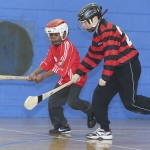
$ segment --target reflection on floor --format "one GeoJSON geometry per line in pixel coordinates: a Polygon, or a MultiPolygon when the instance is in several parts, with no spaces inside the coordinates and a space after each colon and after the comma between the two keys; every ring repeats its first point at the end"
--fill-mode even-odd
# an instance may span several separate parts
{"type": "Polygon", "coordinates": [[[124,119],[126,120],[121,119],[111,120],[111,127],[113,135],[113,140],[90,140],[85,137],[86,134],[92,132],[100,126],[96,125],[93,129],[88,129],[86,125],[86,119],[69,119],[69,123],[72,129],[71,134],[65,135],[48,135],[48,131],[53,128],[48,118],[0,118],[0,150],[150,150],[150,120],[142,119],[124,119]]]}

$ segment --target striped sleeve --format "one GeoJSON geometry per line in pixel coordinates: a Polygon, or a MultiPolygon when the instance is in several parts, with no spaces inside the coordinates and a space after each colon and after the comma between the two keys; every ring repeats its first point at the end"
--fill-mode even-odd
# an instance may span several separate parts
{"type": "Polygon", "coordinates": [[[89,48],[87,53],[83,59],[76,72],[77,74],[82,75],[83,75],[95,68],[101,61],[104,57],[103,44],[103,40],[102,42],[101,36],[95,33],[94,34],[92,40],[92,44],[89,48]]]}
{"type": "Polygon", "coordinates": [[[103,58],[103,52],[101,51],[97,51],[93,50],[95,49],[95,46],[91,45],[89,48],[87,53],[80,64],[76,72],[76,73],[80,75],[84,75],[88,72],[95,68],[101,61],[103,58]]]}
{"type": "Polygon", "coordinates": [[[109,81],[111,76],[112,76],[115,68],[117,64],[118,55],[119,51],[120,43],[121,41],[119,33],[114,29],[115,30],[109,29],[107,30],[106,30],[100,35],[96,35],[98,36],[93,37],[92,44],[89,49],[87,54],[86,55],[83,59],[81,63],[76,72],[77,74],[82,75],[83,75],[95,68],[101,61],[104,57],[104,67],[102,73],[102,77],[105,81],[109,81]],[[100,39],[101,39],[101,41],[97,41],[100,39]]]}

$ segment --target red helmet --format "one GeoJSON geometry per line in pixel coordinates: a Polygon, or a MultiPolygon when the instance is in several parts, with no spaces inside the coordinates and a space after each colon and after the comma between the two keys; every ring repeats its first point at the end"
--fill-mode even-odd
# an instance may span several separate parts
{"type": "Polygon", "coordinates": [[[49,38],[49,34],[52,33],[60,33],[61,38],[62,42],[68,35],[68,26],[66,22],[64,20],[60,19],[56,19],[51,21],[46,25],[45,30],[45,31],[49,38]],[[66,36],[64,38],[63,36],[64,32],[66,32],[66,36]]]}

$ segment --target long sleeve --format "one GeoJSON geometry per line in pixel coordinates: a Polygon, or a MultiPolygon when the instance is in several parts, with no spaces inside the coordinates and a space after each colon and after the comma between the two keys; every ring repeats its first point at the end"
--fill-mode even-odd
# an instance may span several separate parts
{"type": "Polygon", "coordinates": [[[117,64],[117,60],[119,52],[120,41],[120,37],[119,34],[112,30],[105,30],[101,35],[101,41],[100,39],[98,43],[99,36],[97,36],[93,37],[92,44],[89,49],[87,54],[86,55],[83,59],[80,65],[77,70],[77,72],[79,75],[83,75],[88,72],[95,68],[102,60],[104,57],[104,67],[102,73],[102,78],[106,81],[108,81],[113,74],[115,68],[117,64]]]}
{"type": "Polygon", "coordinates": [[[104,57],[104,53],[103,49],[104,45],[103,40],[100,35],[99,36],[96,32],[93,36],[92,40],[92,44],[89,48],[87,53],[83,59],[76,72],[77,74],[82,75],[83,75],[95,68],[103,59],[104,57]]]}
{"type": "Polygon", "coordinates": [[[92,50],[94,49],[94,46],[91,45],[89,48],[87,53],[83,59],[76,72],[76,73],[80,75],[84,75],[88,72],[95,68],[101,61],[103,58],[103,52],[101,51],[96,51],[92,50]]]}

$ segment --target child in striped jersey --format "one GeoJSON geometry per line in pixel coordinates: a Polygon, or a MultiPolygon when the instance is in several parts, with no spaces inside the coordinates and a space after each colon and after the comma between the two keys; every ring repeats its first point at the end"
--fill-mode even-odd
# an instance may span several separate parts
{"type": "Polygon", "coordinates": [[[76,73],[71,80],[76,83],[81,77],[93,69],[104,59],[104,65],[101,77],[97,86],[94,91],[92,102],[94,110],[95,117],[97,122],[101,125],[96,131],[87,135],[87,138],[94,139],[100,139],[98,138],[107,139],[112,139],[112,134],[109,127],[110,122],[108,118],[108,111],[109,105],[114,96],[115,96],[118,92],[125,108],[133,112],[145,114],[150,114],[150,98],[141,95],[137,95],[137,87],[141,72],[141,66],[138,57],[139,53],[134,47],[132,43],[129,39],[125,32],[115,25],[103,18],[102,7],[100,7],[94,3],[90,3],[81,10],[78,15],[78,21],[82,28],[90,32],[94,32],[92,40],[92,44],[89,49],[86,55],[83,59],[76,71],[76,73]]]}

